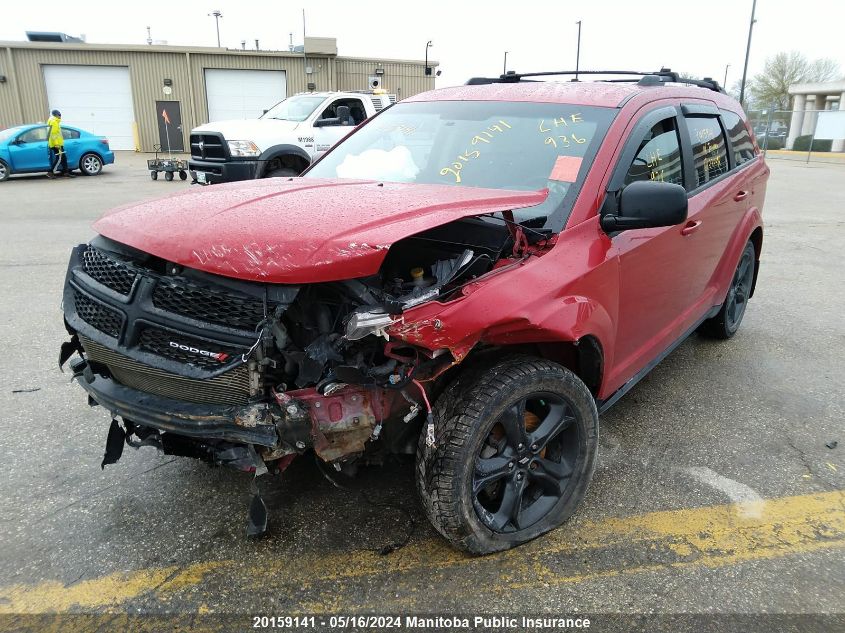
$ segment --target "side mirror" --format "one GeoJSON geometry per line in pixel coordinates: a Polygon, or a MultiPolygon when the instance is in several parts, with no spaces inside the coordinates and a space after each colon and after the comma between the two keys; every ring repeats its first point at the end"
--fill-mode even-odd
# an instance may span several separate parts
{"type": "Polygon", "coordinates": [[[636,181],[626,186],[621,192],[618,215],[604,215],[601,219],[602,230],[610,232],[632,229],[672,226],[682,223],[687,219],[688,205],[686,190],[681,185],[655,181],[636,181]]]}

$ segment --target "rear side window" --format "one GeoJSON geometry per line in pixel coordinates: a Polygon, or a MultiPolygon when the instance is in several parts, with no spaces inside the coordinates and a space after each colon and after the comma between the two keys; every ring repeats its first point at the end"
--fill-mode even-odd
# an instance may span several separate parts
{"type": "Polygon", "coordinates": [[[79,131],[66,128],[61,128],[62,135],[65,140],[77,139],[81,136],[79,131]]]}
{"type": "Polygon", "coordinates": [[[684,179],[677,126],[675,118],[667,118],[654,125],[646,134],[639,146],[637,153],[627,172],[625,179],[626,185],[636,181],[651,180],[683,185],[684,179]]]}
{"type": "Polygon", "coordinates": [[[744,122],[739,115],[731,111],[722,110],[722,115],[725,126],[733,148],[735,158],[735,162],[737,166],[753,159],[756,155],[753,143],[744,122]]]}
{"type": "Polygon", "coordinates": [[[694,168],[697,180],[696,187],[701,186],[727,172],[728,164],[725,138],[717,117],[688,117],[686,120],[693,152],[694,168]]]}

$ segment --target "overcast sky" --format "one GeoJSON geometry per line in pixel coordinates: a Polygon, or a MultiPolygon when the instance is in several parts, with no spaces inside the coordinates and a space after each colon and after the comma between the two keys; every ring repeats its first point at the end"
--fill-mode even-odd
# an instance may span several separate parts
{"type": "MultiPolygon", "coordinates": [[[[582,20],[581,69],[651,70],[666,66],[675,70],[722,80],[728,63],[728,86],[741,77],[752,0],[665,1],[661,2],[615,0],[555,1],[387,0],[301,1],[213,0],[204,1],[124,0],[74,2],[46,0],[28,3],[3,0],[0,40],[24,40],[26,30],[55,30],[74,35],[85,34],[88,42],[145,44],[149,24],[153,38],[174,45],[216,46],[214,19],[206,14],[217,8],[224,12],[220,24],[222,45],[238,49],[242,39],[252,48],[257,37],[263,49],[287,49],[290,31],[296,44],[302,41],[302,8],[306,11],[307,35],[336,37],[340,55],[379,58],[423,59],[426,41],[433,40],[430,56],[442,63],[438,86],[462,84],[469,76],[501,73],[504,50],[509,51],[507,68],[521,71],[574,69],[578,20],[582,20]]],[[[780,51],[796,49],[811,58],[832,57],[845,69],[845,3],[841,0],[759,0],[748,75],[760,69],[765,58],[780,51]]]]}

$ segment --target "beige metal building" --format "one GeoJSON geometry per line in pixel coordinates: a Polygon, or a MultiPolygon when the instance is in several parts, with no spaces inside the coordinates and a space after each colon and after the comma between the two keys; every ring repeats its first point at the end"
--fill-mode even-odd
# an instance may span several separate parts
{"type": "MultiPolygon", "coordinates": [[[[163,141],[165,128],[174,147],[187,146],[190,129],[215,118],[253,118],[286,96],[307,91],[369,90],[375,83],[401,99],[434,88],[435,69],[426,74],[423,61],[338,57],[334,38],[308,38],[302,52],[240,50],[220,48],[37,42],[0,42],[0,128],[46,120],[51,109],[61,109],[64,122],[108,137],[113,148],[148,152],[163,141]],[[170,124],[166,129],[161,114],[166,107],[170,124]]],[[[429,61],[432,70],[438,62],[429,61]]]]}

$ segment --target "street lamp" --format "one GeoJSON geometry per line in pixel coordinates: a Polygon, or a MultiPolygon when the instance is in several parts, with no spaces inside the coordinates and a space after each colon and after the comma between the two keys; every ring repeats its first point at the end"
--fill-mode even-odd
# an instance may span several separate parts
{"type": "Polygon", "coordinates": [[[214,10],[213,12],[207,15],[215,17],[216,28],[217,36],[217,44],[218,48],[221,47],[220,37],[219,24],[219,19],[223,17],[221,10],[214,10]]]}
{"type": "Polygon", "coordinates": [[[425,55],[425,75],[429,77],[432,73],[431,69],[428,63],[428,49],[432,47],[433,45],[432,41],[428,41],[426,44],[425,55]]]}
{"type": "Polygon", "coordinates": [[[756,0],[753,0],[751,16],[749,28],[746,53],[741,83],[739,99],[740,105],[745,106],[744,101],[746,82],[747,72],[753,28],[756,21],[755,17],[756,0]]]}
{"type": "Polygon", "coordinates": [[[581,26],[582,22],[580,20],[575,23],[578,25],[578,38],[577,43],[576,64],[575,81],[578,81],[578,75],[580,59],[580,53],[581,31],[581,26]]]}

